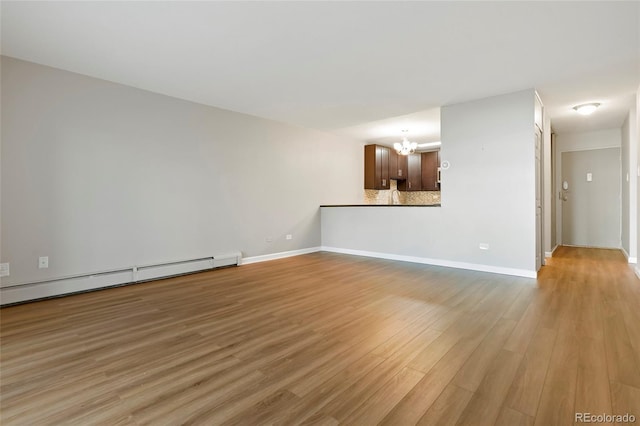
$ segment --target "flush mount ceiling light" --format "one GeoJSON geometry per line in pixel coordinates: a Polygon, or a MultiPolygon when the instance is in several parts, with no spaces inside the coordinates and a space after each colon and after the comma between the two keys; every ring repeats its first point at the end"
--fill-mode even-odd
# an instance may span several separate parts
{"type": "Polygon", "coordinates": [[[401,143],[394,143],[394,148],[398,154],[403,155],[408,155],[414,153],[418,145],[416,142],[410,142],[406,135],[409,130],[403,130],[404,135],[401,143]]]}
{"type": "Polygon", "coordinates": [[[589,115],[593,113],[600,105],[600,103],[586,103],[588,104],[584,104],[573,107],[573,109],[577,112],[582,115],[589,115]]]}

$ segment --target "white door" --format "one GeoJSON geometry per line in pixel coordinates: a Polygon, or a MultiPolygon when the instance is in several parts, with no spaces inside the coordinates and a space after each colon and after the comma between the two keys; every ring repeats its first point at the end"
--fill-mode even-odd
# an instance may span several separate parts
{"type": "Polygon", "coordinates": [[[540,269],[542,265],[542,260],[544,259],[542,239],[542,192],[541,188],[542,186],[540,181],[541,177],[541,140],[542,136],[540,131],[536,126],[535,133],[535,181],[536,203],[535,201],[536,209],[536,270],[540,269]]]}
{"type": "Polygon", "coordinates": [[[562,219],[562,244],[567,245],[592,247],[617,248],[621,246],[620,238],[621,226],[621,177],[620,148],[607,148],[602,149],[568,152],[563,152],[561,157],[562,171],[561,185],[562,219]]]}

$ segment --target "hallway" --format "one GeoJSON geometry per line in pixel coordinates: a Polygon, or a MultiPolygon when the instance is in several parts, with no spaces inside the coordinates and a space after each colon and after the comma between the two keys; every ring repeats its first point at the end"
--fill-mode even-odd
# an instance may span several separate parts
{"type": "Polygon", "coordinates": [[[619,250],[566,247],[559,247],[538,277],[543,309],[539,329],[556,330],[557,336],[545,381],[543,393],[536,419],[537,425],[542,416],[549,419],[548,424],[560,424],[557,415],[561,413],[580,412],[622,414],[628,413],[640,416],[640,282],[619,250]]]}

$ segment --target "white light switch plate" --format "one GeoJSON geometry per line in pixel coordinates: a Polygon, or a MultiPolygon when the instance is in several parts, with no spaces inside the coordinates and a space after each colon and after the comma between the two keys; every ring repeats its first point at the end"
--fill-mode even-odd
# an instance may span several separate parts
{"type": "Polygon", "coordinates": [[[587,173],[586,178],[587,178],[587,182],[591,182],[592,180],[592,173],[587,173]]]}
{"type": "Polygon", "coordinates": [[[45,257],[39,257],[39,261],[38,266],[40,269],[48,268],[49,264],[49,261],[48,256],[43,256],[45,257]]]}
{"type": "Polygon", "coordinates": [[[10,276],[10,264],[8,263],[1,263],[0,266],[0,277],[10,276]]]}

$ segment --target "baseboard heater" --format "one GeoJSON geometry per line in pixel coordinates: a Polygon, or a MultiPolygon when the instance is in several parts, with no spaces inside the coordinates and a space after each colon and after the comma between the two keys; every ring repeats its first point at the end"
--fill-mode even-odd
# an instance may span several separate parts
{"type": "Polygon", "coordinates": [[[64,277],[34,282],[12,285],[0,288],[0,305],[4,306],[29,301],[54,297],[103,288],[142,282],[208,270],[227,266],[240,265],[242,256],[238,250],[208,257],[201,258],[135,266],[125,268],[64,277]]]}

